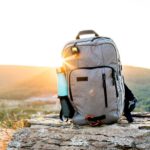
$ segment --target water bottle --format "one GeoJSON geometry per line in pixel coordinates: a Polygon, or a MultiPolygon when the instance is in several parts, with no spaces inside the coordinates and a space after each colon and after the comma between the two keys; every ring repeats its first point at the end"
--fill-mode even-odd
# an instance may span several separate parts
{"type": "Polygon", "coordinates": [[[57,71],[57,80],[58,80],[57,84],[57,88],[58,96],[59,98],[63,97],[68,96],[68,87],[65,75],[64,73],[64,69],[62,67],[60,68],[59,68],[55,71],[57,71]]]}
{"type": "Polygon", "coordinates": [[[69,100],[68,95],[68,86],[67,81],[65,75],[65,73],[63,67],[59,68],[55,71],[57,71],[57,88],[58,98],[60,99],[61,107],[60,115],[60,119],[63,120],[62,118],[64,117],[67,118],[72,118],[74,113],[74,110],[69,100]]]}

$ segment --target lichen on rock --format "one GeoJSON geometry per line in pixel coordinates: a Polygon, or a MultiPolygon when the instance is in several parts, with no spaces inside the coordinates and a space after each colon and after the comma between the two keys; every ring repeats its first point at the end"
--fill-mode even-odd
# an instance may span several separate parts
{"type": "Polygon", "coordinates": [[[66,123],[67,122],[60,122],[57,115],[44,116],[40,119],[36,118],[38,117],[30,119],[31,127],[21,129],[14,134],[12,139],[9,144],[7,150],[58,150],[56,149],[63,150],[88,150],[86,149],[93,150],[120,150],[120,149],[125,150],[150,150],[150,117],[148,112],[147,115],[143,115],[143,117],[141,113],[134,113],[134,123],[128,124],[124,119],[117,123],[110,125],[103,125],[99,127],[81,126],[74,125],[70,122],[66,123]]]}

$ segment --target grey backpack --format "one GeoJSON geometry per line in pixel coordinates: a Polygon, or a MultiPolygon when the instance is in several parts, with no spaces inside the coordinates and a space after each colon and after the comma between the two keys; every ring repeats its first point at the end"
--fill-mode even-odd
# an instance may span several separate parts
{"type": "Polygon", "coordinates": [[[91,30],[86,30],[78,33],[76,40],[70,42],[66,44],[62,52],[62,55],[64,59],[64,63],[63,66],[68,87],[68,99],[72,105],[74,109],[75,113],[72,117],[73,122],[80,125],[87,124],[95,125],[103,123],[113,123],[117,121],[123,113],[124,103],[124,95],[125,95],[123,78],[121,70],[121,63],[119,53],[113,40],[109,38],[99,36],[95,31],[91,30]],[[86,34],[95,35],[87,38],[83,38],[83,35],[88,35],[86,34]]]}

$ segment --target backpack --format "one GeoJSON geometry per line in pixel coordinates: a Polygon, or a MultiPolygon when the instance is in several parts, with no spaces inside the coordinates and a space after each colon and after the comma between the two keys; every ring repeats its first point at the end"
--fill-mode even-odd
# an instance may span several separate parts
{"type": "MultiPolygon", "coordinates": [[[[124,96],[125,94],[123,77],[122,72],[122,67],[118,50],[115,44],[111,38],[103,37],[99,36],[95,31],[91,30],[83,30],[85,31],[80,31],[76,37],[76,40],[70,42],[66,44],[62,52],[62,56],[64,60],[63,67],[64,78],[63,79],[63,85],[66,81],[65,89],[67,94],[60,96],[62,107],[60,115],[68,118],[72,118],[73,123],[81,125],[88,124],[94,126],[100,124],[108,124],[116,122],[121,116],[123,112],[124,106],[124,96]],[[87,34],[94,35],[94,36],[86,38],[80,38],[87,34]],[[67,110],[68,115],[64,115],[67,110]],[[63,103],[66,101],[66,104],[63,103]]],[[[65,88],[60,88],[63,90],[65,88]]]]}

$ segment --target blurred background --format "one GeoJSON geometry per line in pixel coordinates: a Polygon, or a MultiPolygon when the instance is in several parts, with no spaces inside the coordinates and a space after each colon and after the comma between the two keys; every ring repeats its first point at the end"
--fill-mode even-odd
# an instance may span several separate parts
{"type": "Polygon", "coordinates": [[[138,99],[138,103],[135,111],[150,111],[150,65],[149,56],[150,46],[149,42],[150,28],[149,16],[150,12],[150,5],[149,0],[85,0],[65,0],[61,1],[57,0],[53,1],[45,0],[28,0],[24,1],[16,0],[6,0],[4,1],[0,1],[0,126],[10,128],[14,128],[14,122],[23,119],[29,118],[34,114],[45,114],[58,111],[60,109],[57,97],[57,82],[55,68],[61,65],[61,52],[65,44],[70,40],[74,40],[78,32],[85,29],[93,29],[101,36],[111,37],[116,43],[121,56],[121,60],[123,64],[123,70],[126,83],[138,99]]]}

